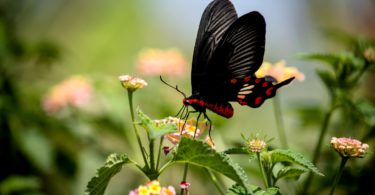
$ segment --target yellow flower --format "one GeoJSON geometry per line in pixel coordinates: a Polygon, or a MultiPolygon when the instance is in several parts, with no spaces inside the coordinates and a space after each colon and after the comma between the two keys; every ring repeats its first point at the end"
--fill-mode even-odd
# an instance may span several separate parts
{"type": "Polygon", "coordinates": [[[147,82],[140,78],[131,76],[129,75],[122,75],[118,77],[123,87],[131,91],[135,91],[135,90],[143,88],[145,86],[147,86],[147,82]]]}
{"type": "Polygon", "coordinates": [[[142,185],[138,187],[138,194],[141,195],[150,195],[151,194],[149,188],[146,186],[142,185]]]}
{"type": "Polygon", "coordinates": [[[335,150],[337,152],[343,157],[356,157],[360,158],[364,157],[365,154],[367,149],[369,148],[369,145],[368,144],[364,144],[358,140],[350,138],[343,137],[339,138],[333,137],[331,139],[331,144],[332,146],[335,150]]]}
{"type": "Polygon", "coordinates": [[[297,80],[302,81],[305,79],[305,75],[303,73],[299,72],[297,68],[293,67],[286,67],[286,62],[283,60],[280,61],[272,65],[270,62],[264,62],[256,72],[255,75],[259,78],[265,77],[266,76],[270,76],[276,79],[277,82],[279,83],[288,79],[294,76],[297,80]]]}
{"type": "Polygon", "coordinates": [[[159,194],[161,190],[161,188],[160,183],[156,180],[154,180],[148,183],[147,184],[147,185],[149,189],[151,194],[159,194]]]}
{"type": "Polygon", "coordinates": [[[179,50],[175,48],[172,48],[164,50],[152,48],[148,48],[141,51],[138,56],[137,63],[137,67],[140,72],[146,75],[166,75],[181,76],[185,75],[188,65],[185,59],[179,50]]]}

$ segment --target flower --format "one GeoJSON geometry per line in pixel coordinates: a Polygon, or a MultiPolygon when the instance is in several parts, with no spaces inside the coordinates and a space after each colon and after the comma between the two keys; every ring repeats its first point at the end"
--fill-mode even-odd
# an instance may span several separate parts
{"type": "Polygon", "coordinates": [[[272,78],[276,79],[277,83],[279,83],[292,77],[295,77],[297,80],[302,81],[305,79],[305,75],[303,73],[299,72],[297,68],[293,67],[286,67],[286,62],[283,60],[281,60],[272,65],[270,62],[264,62],[256,72],[255,75],[260,78],[262,77],[269,76],[274,77],[272,78]]]}
{"type": "Polygon", "coordinates": [[[93,95],[93,91],[92,87],[87,78],[79,75],[75,75],[68,78],[56,85],[51,88],[44,98],[42,104],[43,109],[48,113],[54,113],[59,111],[63,108],[68,106],[77,107],[82,107],[88,104],[91,100],[93,95]]]}
{"type": "Polygon", "coordinates": [[[331,139],[331,144],[334,149],[343,157],[356,157],[360,158],[364,157],[365,154],[367,149],[369,148],[369,145],[361,142],[361,141],[355,139],[343,137],[339,138],[333,137],[331,139]]]}
{"type": "Polygon", "coordinates": [[[206,136],[205,141],[212,149],[215,149],[215,145],[211,138],[209,137],[211,136],[206,136]]]}
{"type": "Polygon", "coordinates": [[[176,192],[173,186],[169,186],[167,187],[163,187],[161,190],[161,195],[176,195],[176,192]]]}
{"type": "Polygon", "coordinates": [[[366,60],[370,62],[375,62],[375,49],[371,47],[370,47],[366,49],[363,54],[366,60]]]}
{"type": "Polygon", "coordinates": [[[191,184],[185,181],[182,181],[180,184],[180,186],[181,188],[187,190],[185,189],[189,189],[188,188],[190,185],[191,184]]]}
{"type": "Polygon", "coordinates": [[[255,153],[259,153],[267,146],[266,142],[258,138],[253,138],[255,139],[248,140],[247,144],[250,151],[255,153]]]}
{"type": "Polygon", "coordinates": [[[176,194],[175,190],[173,186],[163,187],[160,185],[159,181],[155,180],[149,182],[145,185],[141,185],[137,188],[129,192],[129,195],[174,195],[176,194]]]}
{"type": "Polygon", "coordinates": [[[167,146],[165,146],[162,148],[165,155],[169,154],[169,153],[171,150],[171,148],[167,146]]]}
{"type": "Polygon", "coordinates": [[[181,76],[185,75],[187,68],[187,63],[185,59],[179,50],[175,48],[172,48],[164,50],[151,48],[149,48],[141,51],[138,56],[137,63],[137,67],[140,72],[146,75],[166,75],[181,76]]]}
{"type": "Polygon", "coordinates": [[[123,87],[131,91],[135,91],[135,90],[143,88],[145,86],[147,86],[147,82],[144,80],[140,78],[131,76],[129,75],[122,75],[118,77],[123,87]]]}
{"type": "Polygon", "coordinates": [[[168,118],[160,120],[155,120],[156,123],[164,123],[175,124],[177,127],[177,132],[168,134],[164,136],[167,139],[172,143],[175,144],[179,143],[181,137],[195,138],[201,135],[206,127],[205,123],[204,122],[200,122],[196,123],[196,121],[192,119],[188,120],[185,121],[175,117],[168,117],[168,118]]]}

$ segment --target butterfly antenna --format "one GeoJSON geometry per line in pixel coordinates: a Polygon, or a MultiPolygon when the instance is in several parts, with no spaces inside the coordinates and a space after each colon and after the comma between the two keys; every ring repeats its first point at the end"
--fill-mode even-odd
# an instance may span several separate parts
{"type": "Polygon", "coordinates": [[[175,87],[171,85],[165,81],[163,80],[162,76],[160,76],[160,80],[165,84],[170,87],[174,89],[180,93],[185,97],[183,98],[186,98],[186,94],[184,93],[180,90],[179,91],[177,84],[175,87]]]}

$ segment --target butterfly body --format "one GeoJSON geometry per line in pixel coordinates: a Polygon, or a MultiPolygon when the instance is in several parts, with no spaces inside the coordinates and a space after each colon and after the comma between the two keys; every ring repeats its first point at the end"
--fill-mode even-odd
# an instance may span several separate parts
{"type": "Polygon", "coordinates": [[[193,107],[195,111],[203,113],[207,112],[206,111],[206,109],[208,109],[216,113],[217,114],[226,118],[231,118],[233,115],[234,110],[230,103],[221,101],[209,100],[205,100],[201,98],[203,97],[197,97],[191,96],[183,99],[183,103],[185,106],[189,106],[193,107]]]}

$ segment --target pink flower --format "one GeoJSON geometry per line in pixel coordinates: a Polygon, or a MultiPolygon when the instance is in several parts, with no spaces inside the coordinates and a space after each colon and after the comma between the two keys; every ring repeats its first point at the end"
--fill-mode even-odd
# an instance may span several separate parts
{"type": "Polygon", "coordinates": [[[174,48],[164,50],[158,49],[149,48],[141,51],[138,56],[137,63],[137,67],[140,72],[146,75],[165,75],[182,76],[186,74],[187,68],[187,63],[185,59],[179,50],[174,48]]]}
{"type": "Polygon", "coordinates": [[[71,76],[60,83],[51,88],[43,100],[43,108],[46,112],[50,113],[54,113],[58,111],[67,106],[77,107],[81,107],[87,105],[91,101],[93,94],[92,86],[86,78],[82,76],[71,76]]]}
{"type": "Polygon", "coordinates": [[[147,86],[147,82],[144,80],[140,78],[131,76],[129,75],[122,75],[118,77],[121,83],[124,88],[131,91],[136,91],[134,90],[140,89],[146,86],[147,86]]]}
{"type": "Polygon", "coordinates": [[[185,181],[182,181],[180,184],[180,186],[181,188],[186,190],[187,189],[188,189],[190,185],[191,184],[185,181]]]}
{"type": "Polygon", "coordinates": [[[339,138],[333,137],[331,139],[331,144],[334,149],[343,157],[354,157],[363,158],[366,153],[366,151],[369,147],[369,145],[363,143],[358,140],[350,138],[343,137],[339,138]]]}
{"type": "Polygon", "coordinates": [[[305,79],[305,75],[303,73],[299,72],[297,68],[293,67],[286,67],[286,61],[282,60],[278,62],[272,65],[272,64],[268,62],[264,62],[259,69],[255,73],[257,77],[262,78],[260,77],[270,76],[276,79],[278,83],[279,83],[292,77],[295,77],[297,80],[302,81],[305,79]]]}
{"type": "Polygon", "coordinates": [[[203,122],[198,122],[198,126],[195,120],[191,119],[186,121],[175,117],[168,117],[168,118],[160,120],[154,120],[158,123],[159,122],[174,124],[175,124],[177,128],[177,132],[168,134],[164,136],[167,139],[172,143],[174,144],[178,144],[181,138],[182,137],[195,138],[201,135],[206,127],[205,123],[203,122]]]}

